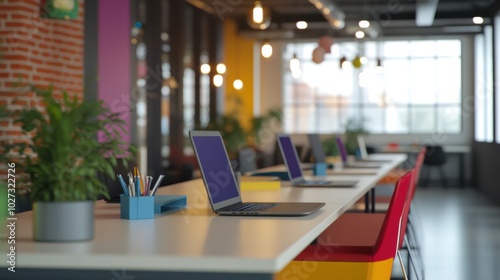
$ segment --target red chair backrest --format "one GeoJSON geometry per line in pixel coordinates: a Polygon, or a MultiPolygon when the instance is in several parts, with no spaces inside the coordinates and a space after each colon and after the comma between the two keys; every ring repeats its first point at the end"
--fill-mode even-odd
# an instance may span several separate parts
{"type": "Polygon", "coordinates": [[[398,248],[401,230],[402,218],[404,214],[404,210],[409,194],[410,185],[412,184],[413,170],[408,172],[400,178],[396,184],[390,203],[389,207],[386,213],[384,221],[375,246],[373,254],[373,260],[376,261],[385,260],[394,257],[398,248]]]}
{"type": "Polygon", "coordinates": [[[403,246],[404,238],[406,231],[409,212],[411,205],[418,183],[421,167],[423,163],[425,156],[426,151],[426,147],[422,147],[420,151],[415,162],[414,168],[410,171],[413,173],[412,177],[412,181],[409,190],[409,194],[406,202],[404,208],[401,225],[399,242],[398,247],[399,249],[403,246]]]}

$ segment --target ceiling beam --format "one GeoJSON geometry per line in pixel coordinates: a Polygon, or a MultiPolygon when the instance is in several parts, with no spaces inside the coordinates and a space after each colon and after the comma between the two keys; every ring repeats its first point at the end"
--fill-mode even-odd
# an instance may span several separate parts
{"type": "Polygon", "coordinates": [[[417,0],[416,3],[416,25],[419,26],[432,26],[433,21],[435,16],[438,3],[438,0],[417,0]]]}

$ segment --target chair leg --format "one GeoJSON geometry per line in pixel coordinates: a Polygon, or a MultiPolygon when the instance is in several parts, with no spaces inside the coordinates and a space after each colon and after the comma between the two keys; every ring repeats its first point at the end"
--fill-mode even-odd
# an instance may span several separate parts
{"type": "Polygon", "coordinates": [[[445,176],[444,171],[442,166],[439,166],[439,170],[441,179],[441,181],[444,187],[448,187],[447,181],[445,176]]]}
{"type": "Polygon", "coordinates": [[[400,264],[402,270],[403,276],[405,280],[409,280],[408,279],[406,271],[401,255],[400,251],[398,249],[397,254],[400,264]]]}
{"type": "MultiPolygon", "coordinates": [[[[421,269],[423,275],[423,273],[424,269],[422,257],[420,253],[420,249],[419,244],[420,244],[416,230],[414,224],[414,222],[416,219],[414,212],[411,216],[410,214],[408,218],[407,229],[407,233],[405,237],[405,240],[412,251],[413,253],[417,254],[415,261],[418,261],[419,266],[421,269]]],[[[409,214],[413,213],[412,212],[411,210],[409,214]]]]}
{"type": "Polygon", "coordinates": [[[430,170],[431,168],[427,166],[425,169],[425,175],[423,179],[423,186],[428,187],[430,172],[430,170]]]}
{"type": "MultiPolygon", "coordinates": [[[[408,249],[407,250],[409,257],[410,262],[408,265],[408,266],[412,265],[413,269],[414,269],[417,280],[423,279],[424,278],[420,276],[424,273],[423,267],[420,267],[420,264],[418,265],[415,263],[416,259],[414,255],[413,256],[413,251],[411,247],[408,245],[408,249]]],[[[405,242],[408,244],[408,240],[405,235],[405,242]]],[[[398,252],[399,254],[399,251],[398,252]]]]}

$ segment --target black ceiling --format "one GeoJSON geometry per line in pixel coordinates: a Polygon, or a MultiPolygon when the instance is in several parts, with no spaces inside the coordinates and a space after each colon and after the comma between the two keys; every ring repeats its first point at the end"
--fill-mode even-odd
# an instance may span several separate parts
{"type": "Polygon", "coordinates": [[[377,37],[408,35],[430,35],[480,33],[483,27],[472,24],[472,16],[482,16],[485,20],[484,24],[490,24],[492,16],[500,9],[500,1],[492,0],[323,0],[332,2],[344,12],[346,26],[340,30],[334,30],[315,6],[308,0],[261,0],[262,4],[270,8],[272,23],[270,27],[264,31],[254,31],[246,23],[246,15],[253,5],[254,0],[186,0],[190,3],[206,11],[223,20],[229,18],[235,19],[238,23],[240,32],[245,35],[263,38],[302,38],[315,37],[326,34],[338,37],[352,37],[357,28],[358,21],[362,19],[369,19],[378,31],[377,37]],[[431,26],[417,26],[416,21],[417,9],[425,10],[426,5],[433,2],[438,2],[431,26]],[[306,20],[310,26],[305,30],[297,30],[294,23],[299,20],[306,20]]]}

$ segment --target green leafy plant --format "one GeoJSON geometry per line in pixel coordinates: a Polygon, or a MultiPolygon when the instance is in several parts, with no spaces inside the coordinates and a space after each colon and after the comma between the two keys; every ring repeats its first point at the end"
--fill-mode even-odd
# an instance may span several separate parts
{"type": "Polygon", "coordinates": [[[346,149],[349,154],[355,154],[356,150],[358,149],[358,145],[357,138],[360,135],[365,135],[369,134],[369,132],[365,127],[365,119],[361,118],[350,118],[347,122],[344,127],[345,129],[345,143],[346,149]]]}
{"type": "Polygon", "coordinates": [[[103,173],[114,177],[113,168],[117,163],[117,156],[127,159],[132,155],[135,149],[127,143],[120,139],[120,135],[124,129],[124,121],[120,119],[119,113],[113,113],[100,101],[80,101],[76,97],[72,98],[66,92],[62,92],[62,97],[57,98],[51,87],[47,89],[32,88],[37,97],[41,98],[44,106],[28,108],[18,111],[7,111],[7,116],[14,119],[14,123],[20,124],[22,131],[30,140],[24,143],[17,143],[4,145],[6,151],[16,163],[16,169],[27,174],[24,187],[29,188],[32,202],[96,200],[100,195],[108,196],[106,187],[99,179],[98,175],[103,173]]]}
{"type": "Polygon", "coordinates": [[[212,122],[203,129],[208,130],[216,130],[221,132],[227,150],[230,155],[236,153],[242,146],[258,146],[261,141],[261,137],[260,132],[274,120],[281,122],[282,118],[282,114],[280,109],[272,109],[266,114],[252,118],[250,128],[246,129],[242,126],[238,116],[238,112],[234,111],[221,116],[214,122],[212,122]]]}
{"type": "Polygon", "coordinates": [[[326,139],[322,142],[323,148],[326,156],[336,156],[339,154],[338,151],[335,136],[334,138],[333,136],[326,139]]]}

